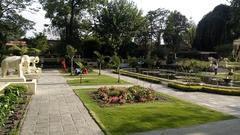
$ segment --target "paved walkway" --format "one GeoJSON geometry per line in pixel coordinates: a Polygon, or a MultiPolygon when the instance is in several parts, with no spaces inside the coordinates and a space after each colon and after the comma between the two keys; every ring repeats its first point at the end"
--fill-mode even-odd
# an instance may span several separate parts
{"type": "Polygon", "coordinates": [[[240,133],[240,119],[233,119],[235,120],[230,120],[217,122],[206,124],[198,126],[186,128],[173,129],[161,130],[152,131],[148,132],[132,134],[133,135],[239,135],[240,133]]]}
{"type": "Polygon", "coordinates": [[[41,78],[40,78],[38,86],[36,95],[33,96],[25,119],[21,131],[21,135],[103,135],[102,131],[91,117],[88,112],[79,99],[74,93],[71,88],[71,87],[67,85],[64,79],[57,70],[52,70],[50,71],[44,71],[41,78]]]}

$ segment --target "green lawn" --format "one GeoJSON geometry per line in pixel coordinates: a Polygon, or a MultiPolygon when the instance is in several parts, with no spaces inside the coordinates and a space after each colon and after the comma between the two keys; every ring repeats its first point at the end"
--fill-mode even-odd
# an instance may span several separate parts
{"type": "Polygon", "coordinates": [[[128,82],[121,80],[120,83],[118,83],[116,78],[110,77],[111,76],[101,75],[99,76],[96,72],[92,72],[87,75],[83,75],[83,79],[81,85],[80,82],[80,77],[78,76],[69,77],[71,76],[64,76],[67,78],[77,78],[72,80],[67,80],[67,82],[68,84],[73,86],[82,85],[105,85],[122,84],[128,84],[128,82]]]}
{"type": "Polygon", "coordinates": [[[121,105],[109,107],[100,107],[89,95],[90,91],[93,91],[93,89],[82,89],[78,90],[75,90],[76,93],[84,103],[98,123],[107,134],[117,135],[121,135],[131,133],[147,131],[158,129],[174,128],[179,127],[184,127],[216,121],[234,118],[233,116],[225,115],[219,112],[213,111],[200,106],[178,100],[174,98],[161,94],[162,95],[169,98],[169,101],[161,102],[134,104],[121,105]]]}

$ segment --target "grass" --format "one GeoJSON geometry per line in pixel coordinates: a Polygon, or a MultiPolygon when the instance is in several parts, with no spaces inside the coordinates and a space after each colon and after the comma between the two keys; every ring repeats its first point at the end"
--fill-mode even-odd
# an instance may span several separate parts
{"type": "Polygon", "coordinates": [[[89,109],[89,111],[104,131],[108,134],[117,135],[122,135],[130,133],[141,132],[159,129],[174,128],[191,126],[216,121],[230,119],[235,117],[227,115],[222,113],[218,112],[196,105],[170,97],[166,95],[160,94],[169,98],[169,101],[161,102],[144,103],[134,104],[118,105],[110,107],[101,107],[90,97],[89,93],[95,89],[81,89],[79,90],[75,90],[75,92],[80,98],[84,102],[85,106],[89,109]]]}
{"type": "Polygon", "coordinates": [[[78,76],[64,76],[67,78],[72,78],[71,80],[67,80],[67,82],[68,84],[73,86],[82,85],[105,85],[122,84],[129,84],[128,82],[121,80],[119,84],[118,82],[119,81],[115,78],[105,75],[100,75],[99,77],[98,73],[94,72],[92,72],[87,75],[83,75],[82,83],[80,83],[80,77],[78,76]],[[77,79],[74,79],[75,78],[77,79]]]}

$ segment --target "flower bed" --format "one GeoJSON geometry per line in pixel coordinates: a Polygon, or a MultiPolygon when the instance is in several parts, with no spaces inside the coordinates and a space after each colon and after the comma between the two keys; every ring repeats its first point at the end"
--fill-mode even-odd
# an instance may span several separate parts
{"type": "Polygon", "coordinates": [[[102,87],[98,89],[98,90],[92,93],[94,99],[97,100],[100,105],[103,106],[114,104],[118,104],[133,103],[139,103],[155,101],[160,100],[166,100],[165,96],[164,98],[159,96],[158,95],[155,91],[149,88],[145,88],[140,86],[134,86],[129,88],[111,87],[112,88],[102,87]]]}
{"type": "Polygon", "coordinates": [[[27,87],[22,86],[18,85],[11,85],[4,89],[4,95],[0,96],[0,134],[18,134],[18,132],[20,124],[25,112],[27,104],[29,103],[30,96],[26,95],[27,87]]]}

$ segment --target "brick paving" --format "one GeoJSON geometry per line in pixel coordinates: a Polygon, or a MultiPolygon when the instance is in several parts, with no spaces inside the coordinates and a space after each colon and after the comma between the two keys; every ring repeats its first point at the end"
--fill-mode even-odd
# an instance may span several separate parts
{"type": "Polygon", "coordinates": [[[74,93],[69,85],[67,85],[65,80],[60,74],[57,70],[51,70],[47,71],[44,71],[39,81],[36,95],[33,96],[21,130],[21,135],[102,135],[104,134],[99,127],[91,117],[86,109],[82,103],[79,99],[74,93]]]}

